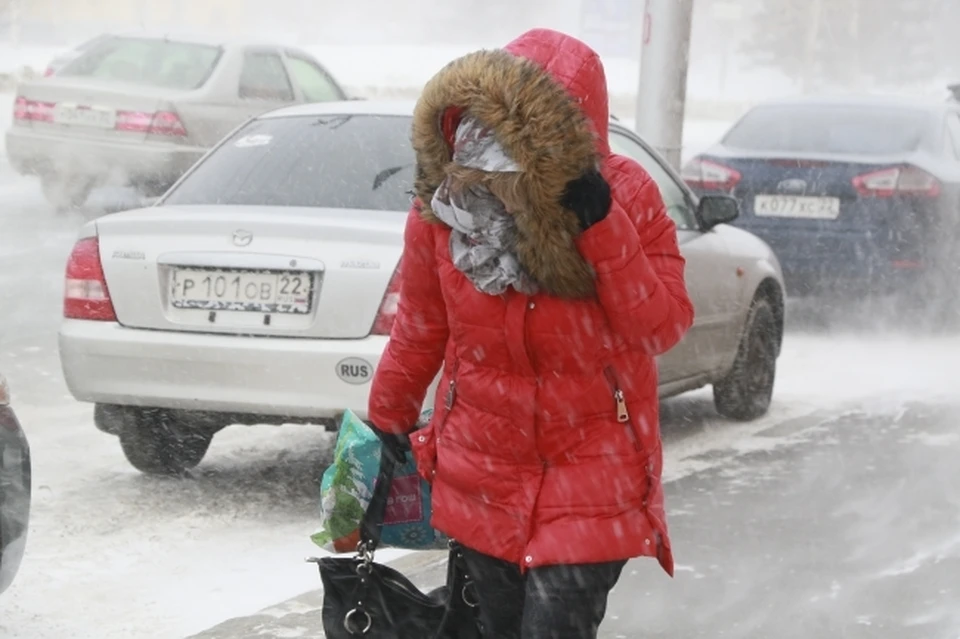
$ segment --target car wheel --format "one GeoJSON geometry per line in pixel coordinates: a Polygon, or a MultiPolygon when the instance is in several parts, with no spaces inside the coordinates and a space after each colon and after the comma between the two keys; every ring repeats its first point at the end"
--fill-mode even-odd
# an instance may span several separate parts
{"type": "Polygon", "coordinates": [[[79,177],[63,177],[48,174],[41,176],[41,186],[45,199],[55,208],[56,212],[61,213],[82,207],[88,199],[93,189],[94,183],[92,179],[79,177]]]}
{"type": "Polygon", "coordinates": [[[769,301],[757,298],[753,303],[749,312],[745,328],[732,369],[724,378],[713,385],[714,400],[717,411],[724,417],[744,421],[755,419],[765,414],[770,406],[775,378],[778,344],[776,316],[769,301]]]}
{"type": "Polygon", "coordinates": [[[117,430],[124,455],[135,468],[144,473],[160,475],[179,475],[199,465],[208,450],[214,435],[213,431],[194,428],[185,420],[160,409],[125,407],[116,407],[118,416],[122,416],[123,422],[117,430]]]}

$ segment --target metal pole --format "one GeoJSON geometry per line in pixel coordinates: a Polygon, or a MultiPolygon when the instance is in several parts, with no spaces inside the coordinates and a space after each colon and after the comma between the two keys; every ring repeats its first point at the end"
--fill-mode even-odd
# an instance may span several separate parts
{"type": "Polygon", "coordinates": [[[646,0],[640,79],[637,102],[636,125],[638,133],[653,146],[676,168],[680,166],[692,19],[693,0],[646,0]]]}

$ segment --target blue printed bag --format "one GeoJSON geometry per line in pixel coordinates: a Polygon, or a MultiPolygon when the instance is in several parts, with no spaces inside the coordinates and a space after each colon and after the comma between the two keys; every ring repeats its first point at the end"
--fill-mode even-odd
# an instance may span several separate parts
{"type": "MultiPolygon", "coordinates": [[[[359,527],[361,519],[368,506],[379,470],[382,444],[376,433],[351,411],[347,410],[344,414],[338,436],[333,461],[323,475],[321,483],[321,528],[310,538],[320,547],[330,552],[342,553],[354,551],[359,541],[359,527]]],[[[381,545],[414,550],[447,549],[448,538],[430,526],[431,506],[430,485],[419,477],[412,457],[395,472],[382,529],[381,545]]],[[[433,410],[427,410],[421,416],[419,427],[427,424],[433,410]]]]}

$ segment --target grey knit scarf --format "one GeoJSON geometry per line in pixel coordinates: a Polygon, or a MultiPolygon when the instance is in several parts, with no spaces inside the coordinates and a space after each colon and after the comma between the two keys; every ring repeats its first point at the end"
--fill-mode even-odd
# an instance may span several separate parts
{"type": "MultiPolygon", "coordinates": [[[[515,249],[518,233],[515,221],[498,198],[484,186],[476,185],[452,191],[449,178],[437,189],[430,206],[440,220],[451,227],[450,251],[453,264],[483,293],[497,295],[504,292],[511,286],[518,291],[527,294],[537,293],[538,287],[516,258],[515,249]]],[[[516,172],[521,169],[496,140],[492,131],[473,118],[465,118],[458,127],[455,137],[453,160],[457,165],[491,172],[516,172]]]]}

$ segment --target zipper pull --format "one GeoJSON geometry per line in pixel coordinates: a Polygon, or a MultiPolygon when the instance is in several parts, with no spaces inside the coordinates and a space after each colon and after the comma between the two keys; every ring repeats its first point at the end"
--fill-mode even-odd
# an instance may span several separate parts
{"type": "Polygon", "coordinates": [[[445,406],[448,411],[452,408],[455,402],[456,398],[456,385],[454,380],[450,380],[449,384],[445,399],[445,406]]]}
{"type": "Polygon", "coordinates": [[[616,401],[617,417],[617,421],[621,423],[625,423],[629,421],[629,415],[623,391],[621,389],[617,389],[614,394],[614,397],[616,401]]]}

